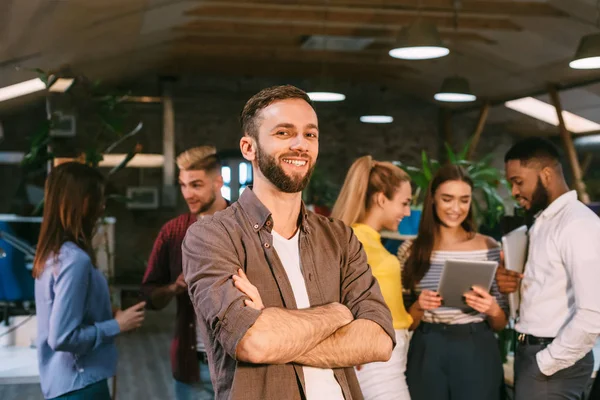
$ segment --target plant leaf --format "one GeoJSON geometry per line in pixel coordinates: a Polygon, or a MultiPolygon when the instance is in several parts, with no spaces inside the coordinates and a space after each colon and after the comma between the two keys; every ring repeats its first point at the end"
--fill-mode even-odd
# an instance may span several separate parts
{"type": "Polygon", "coordinates": [[[109,171],[108,176],[110,177],[119,171],[126,167],[127,164],[134,158],[136,154],[140,152],[142,148],[141,145],[137,144],[127,155],[119,164],[109,171]]]}
{"type": "Polygon", "coordinates": [[[446,142],[445,141],[444,145],[446,149],[448,160],[449,162],[453,164],[457,164],[457,158],[455,154],[450,145],[446,142]]]}
{"type": "Polygon", "coordinates": [[[422,160],[422,171],[426,179],[429,181],[432,179],[432,174],[427,154],[426,154],[425,150],[422,150],[421,156],[422,160]]]}
{"type": "Polygon", "coordinates": [[[470,138],[466,143],[462,150],[458,155],[458,159],[462,160],[466,160],[467,154],[471,145],[473,138],[470,138]]]}

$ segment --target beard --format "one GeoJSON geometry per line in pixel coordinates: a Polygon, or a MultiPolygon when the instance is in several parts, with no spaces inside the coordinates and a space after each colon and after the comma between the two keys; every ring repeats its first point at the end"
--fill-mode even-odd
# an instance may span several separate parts
{"type": "MultiPolygon", "coordinates": [[[[267,179],[281,191],[285,193],[295,193],[303,191],[305,189],[309,182],[314,169],[314,165],[310,165],[310,160],[307,156],[305,159],[310,166],[308,171],[303,177],[295,174],[292,176],[288,176],[283,169],[277,162],[277,159],[264,151],[257,142],[257,156],[258,168],[267,179]]],[[[297,154],[288,154],[281,157],[284,158],[287,156],[300,157],[305,158],[297,154]]]]}
{"type": "Polygon", "coordinates": [[[540,178],[538,176],[538,181],[535,189],[532,195],[530,203],[531,204],[530,209],[526,211],[530,216],[534,216],[541,211],[548,207],[549,203],[549,195],[547,189],[543,185],[540,178]]]}
{"type": "Polygon", "coordinates": [[[216,199],[216,195],[215,191],[212,191],[209,198],[206,202],[200,202],[199,206],[197,210],[192,210],[190,207],[190,212],[197,215],[207,212],[213,205],[216,199]]]}

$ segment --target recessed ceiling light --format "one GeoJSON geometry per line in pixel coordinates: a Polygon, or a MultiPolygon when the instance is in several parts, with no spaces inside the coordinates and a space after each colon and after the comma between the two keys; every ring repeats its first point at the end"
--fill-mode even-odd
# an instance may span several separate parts
{"type": "Polygon", "coordinates": [[[360,117],[360,121],[364,123],[379,124],[384,124],[391,123],[393,122],[393,118],[392,116],[384,115],[365,115],[360,117]]]}
{"type": "MultiPolygon", "coordinates": [[[[531,97],[527,97],[506,102],[504,106],[555,126],[559,126],[558,116],[555,107],[547,103],[531,97]]],[[[563,110],[563,117],[567,130],[573,133],[579,133],[596,131],[600,130],[600,124],[589,120],[570,112],[563,110]]]]}
{"type": "Polygon", "coordinates": [[[308,93],[307,93],[309,97],[312,101],[321,102],[334,102],[341,101],[345,100],[346,96],[344,94],[332,92],[310,92],[308,93]]]}

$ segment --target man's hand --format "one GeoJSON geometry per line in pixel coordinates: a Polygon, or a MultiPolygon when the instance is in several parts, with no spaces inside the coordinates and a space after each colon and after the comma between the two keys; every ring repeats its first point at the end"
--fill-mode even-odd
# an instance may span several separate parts
{"type": "Polygon", "coordinates": [[[187,285],[185,281],[182,273],[177,277],[176,281],[172,284],[171,285],[171,289],[175,295],[178,295],[187,291],[187,285]]]}
{"type": "Polygon", "coordinates": [[[265,308],[257,288],[251,283],[242,269],[238,269],[238,275],[233,275],[232,277],[235,287],[247,296],[249,297],[249,299],[245,299],[244,302],[246,306],[253,308],[257,310],[261,310],[265,308]]]}
{"type": "Polygon", "coordinates": [[[504,294],[507,294],[515,292],[519,289],[521,279],[523,278],[523,274],[518,273],[518,272],[506,269],[504,263],[504,252],[500,252],[501,256],[500,264],[496,271],[496,280],[498,287],[499,291],[504,294]]]}

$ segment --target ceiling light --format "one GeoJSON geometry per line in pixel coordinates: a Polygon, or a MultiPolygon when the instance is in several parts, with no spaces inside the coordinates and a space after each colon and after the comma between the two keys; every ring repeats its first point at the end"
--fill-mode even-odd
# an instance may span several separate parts
{"type": "Polygon", "coordinates": [[[408,27],[402,29],[398,38],[397,47],[389,51],[389,55],[394,58],[409,60],[421,60],[439,58],[448,55],[450,51],[443,43],[435,26],[429,22],[418,21],[408,27]]]}
{"type": "Polygon", "coordinates": [[[332,92],[309,92],[308,95],[311,100],[317,102],[334,102],[341,101],[345,100],[346,96],[344,94],[332,92]]]}
{"type": "MultiPolygon", "coordinates": [[[[504,106],[555,126],[559,125],[557,113],[555,107],[549,104],[531,97],[523,98],[506,102],[504,106]]],[[[580,133],[600,130],[600,124],[594,122],[567,111],[563,111],[563,117],[567,130],[573,133],[580,133]]]]}
{"type": "Polygon", "coordinates": [[[0,102],[3,101],[33,93],[39,91],[45,90],[46,86],[43,81],[38,78],[37,78],[19,83],[1,88],[0,89],[0,102]]]}
{"type": "Polygon", "coordinates": [[[59,78],[50,86],[49,91],[51,92],[65,93],[71,86],[73,84],[74,80],[73,78],[59,78]]]}
{"type": "Polygon", "coordinates": [[[472,94],[468,81],[464,78],[456,76],[446,78],[443,82],[440,91],[433,96],[435,100],[443,102],[471,102],[476,100],[476,96],[472,94]]]}
{"type": "Polygon", "coordinates": [[[596,147],[600,145],[600,135],[596,134],[595,134],[587,136],[581,137],[580,137],[574,140],[574,142],[575,146],[580,147],[586,147],[588,148],[593,146],[596,147]]]}
{"type": "Polygon", "coordinates": [[[391,123],[393,122],[393,118],[392,116],[382,115],[365,115],[360,117],[360,121],[364,123],[379,124],[384,124],[391,123]]]}
{"type": "MultiPolygon", "coordinates": [[[[164,156],[161,154],[136,154],[129,162],[125,167],[144,168],[161,168],[164,164],[164,156]]],[[[125,154],[103,154],[103,160],[99,164],[100,167],[114,167],[121,164],[120,163],[124,160],[127,155],[125,154]]]]}
{"type": "Polygon", "coordinates": [[[585,35],[580,41],[575,55],[573,61],[570,62],[569,66],[574,69],[596,69],[600,68],[600,33],[585,35]]]}

